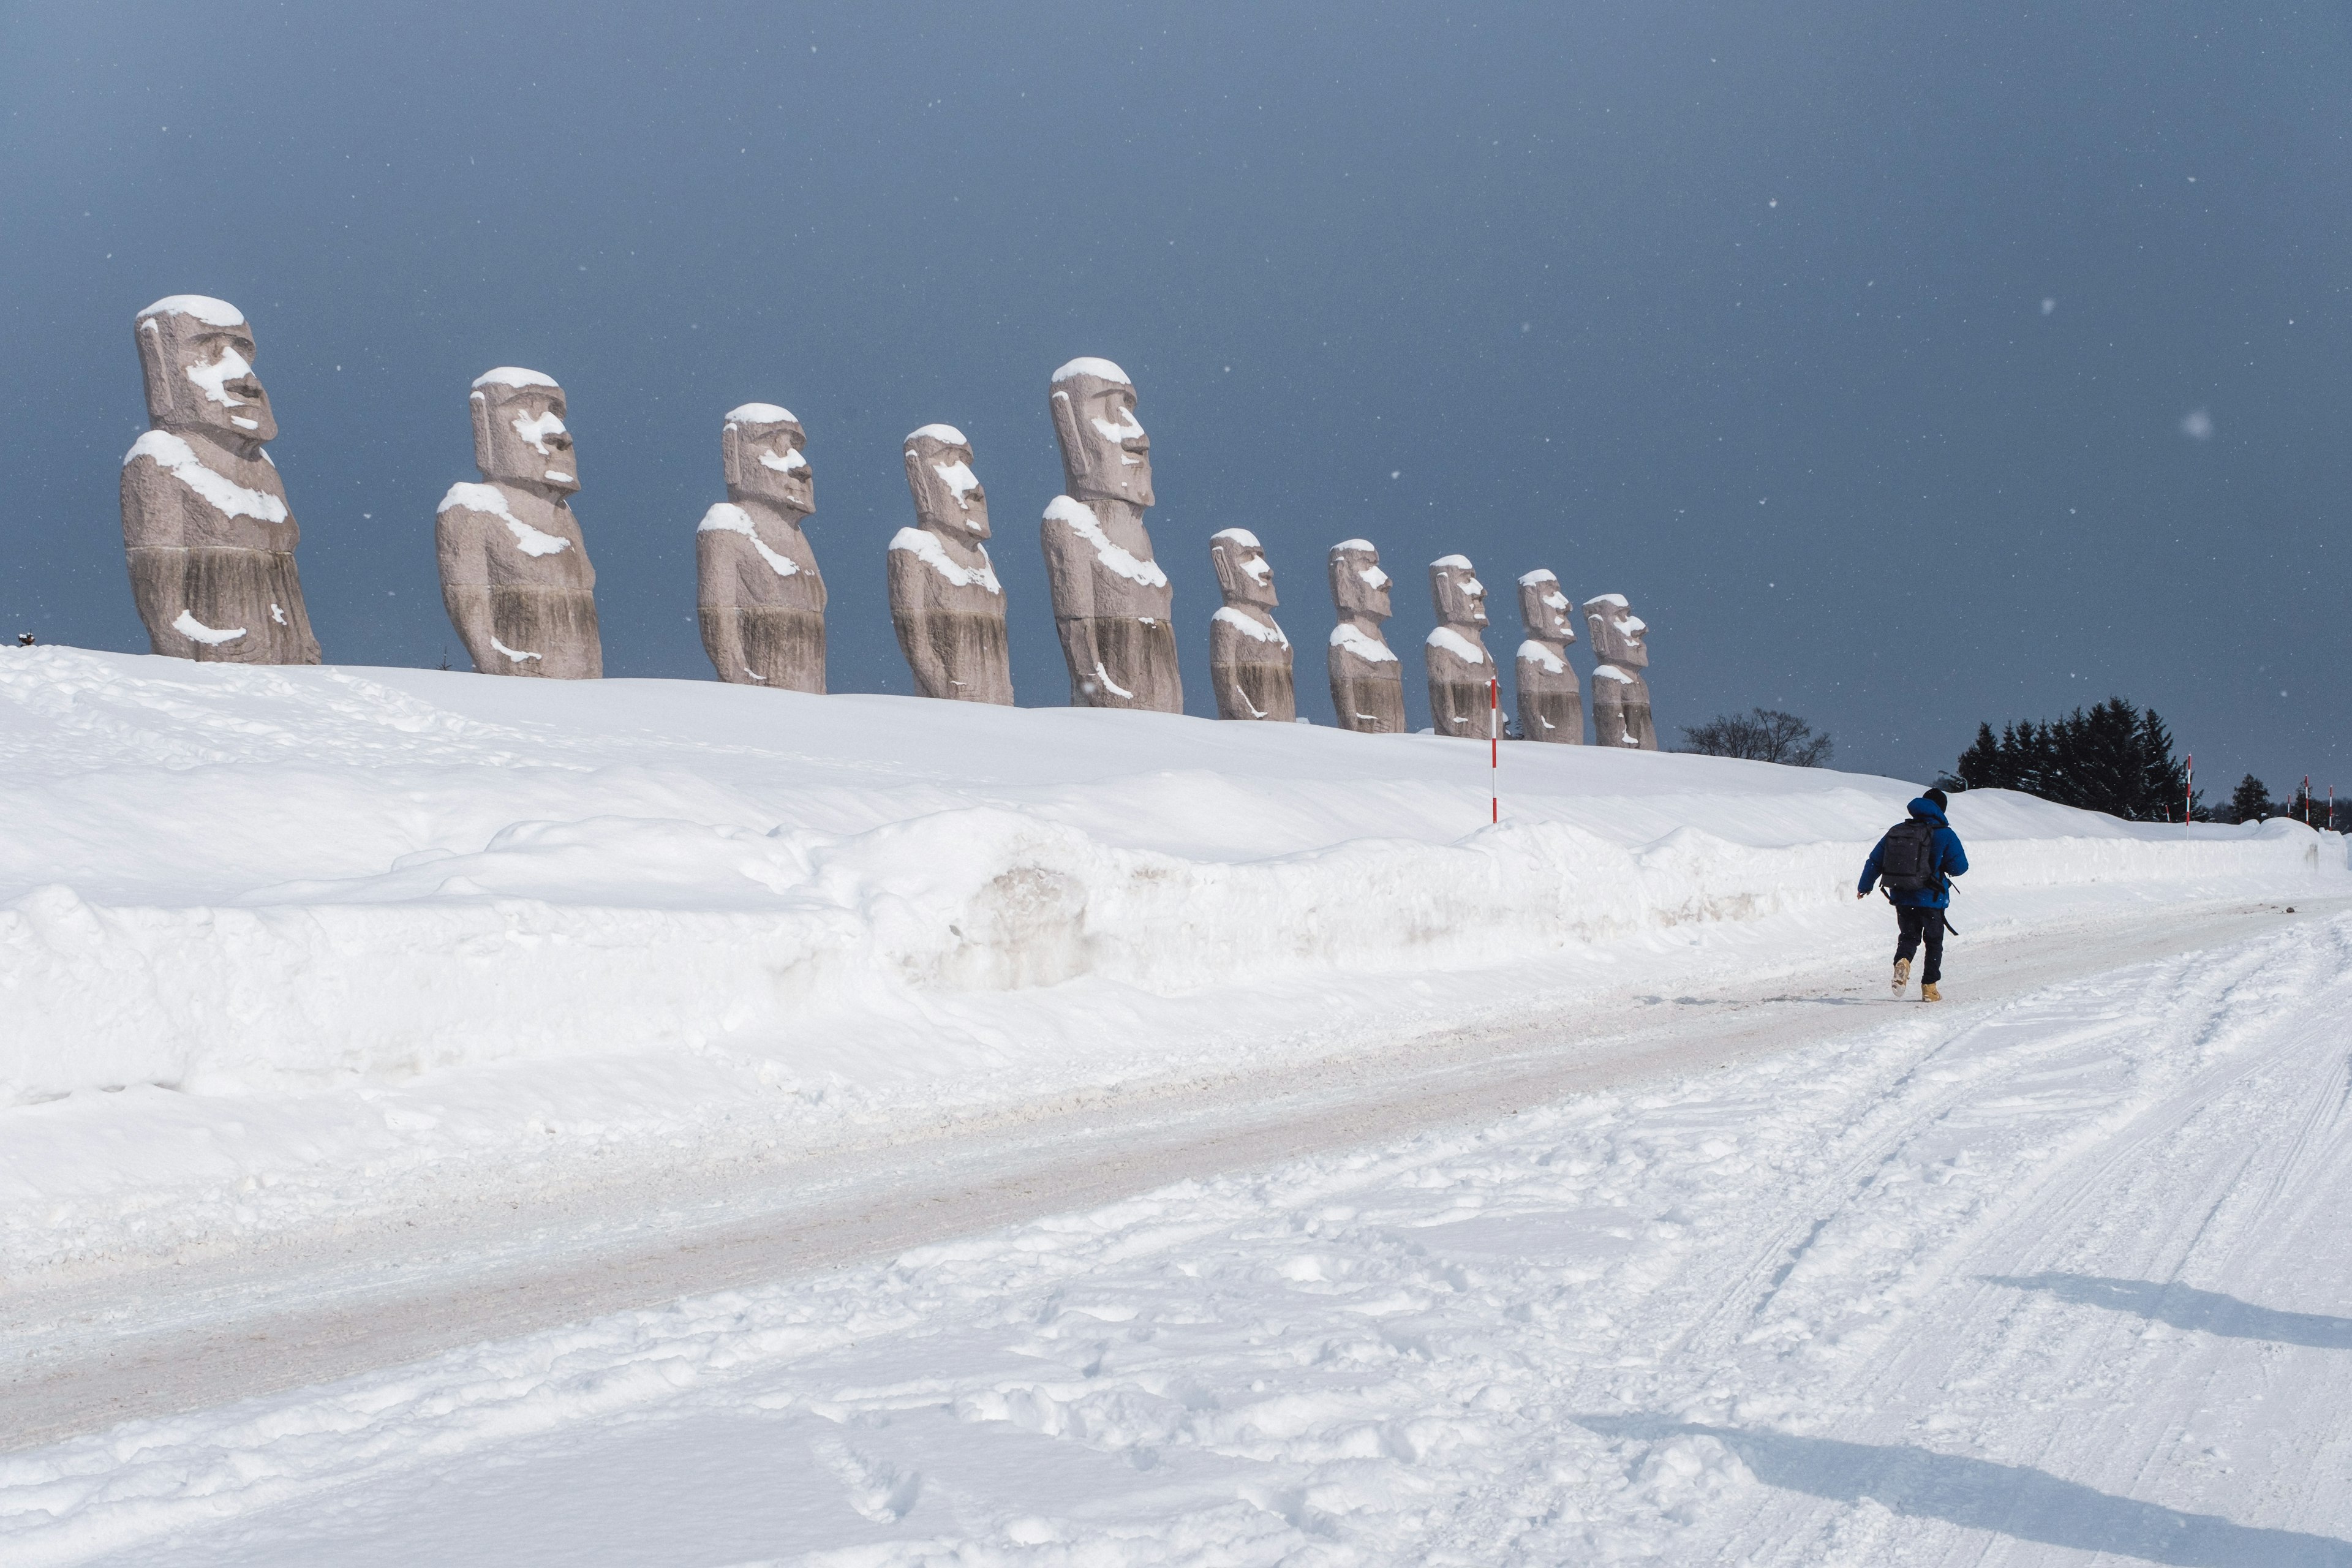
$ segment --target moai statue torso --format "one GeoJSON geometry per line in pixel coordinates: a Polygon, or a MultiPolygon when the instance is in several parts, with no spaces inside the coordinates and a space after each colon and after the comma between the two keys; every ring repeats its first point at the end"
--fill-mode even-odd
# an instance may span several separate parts
{"type": "Polygon", "coordinates": [[[1080,357],[1054,373],[1049,405],[1065,468],[1066,493],[1049,502],[1041,530],[1056,626],[1070,676],[1073,705],[1182,711],[1169,579],[1156,563],[1142,515],[1154,500],[1148,437],[1134,415],[1135,391],[1122,370],[1106,360],[1080,357]]]}
{"type": "Polygon", "coordinates": [[[594,589],[595,574],[567,498],[579,489],[573,444],[563,420],[566,401],[559,384],[541,373],[510,366],[494,369],[473,382],[470,398],[476,459],[484,481],[454,484],[437,508],[436,532],[441,585],[447,614],[478,671],[488,674],[554,679],[597,679],[603,670],[594,589]]]}
{"type": "Polygon", "coordinates": [[[1009,705],[1014,702],[1003,595],[984,543],[991,534],[985,493],[971,468],[972,449],[965,437],[952,426],[924,425],[907,437],[902,456],[919,523],[898,531],[887,551],[889,600],[893,623],[920,696],[1009,705]]]}
{"type": "Polygon", "coordinates": [[[1596,745],[1657,751],[1649,689],[1640,672],[1648,663],[1645,624],[1632,614],[1625,596],[1611,594],[1587,600],[1584,605],[1594,658],[1592,704],[1596,745]]]}
{"type": "Polygon", "coordinates": [[[1226,529],[1212,536],[1211,555],[1223,603],[1212,618],[1210,668],[1220,719],[1294,721],[1297,716],[1291,644],[1270,612],[1278,602],[1270,565],[1256,537],[1246,530],[1226,529]]]}
{"type": "Polygon", "coordinates": [[[1328,555],[1329,586],[1338,620],[1328,640],[1328,659],[1332,701],[1340,728],[1368,733],[1402,733],[1406,729],[1401,661],[1386,642],[1381,625],[1391,617],[1391,578],[1380,567],[1376,548],[1365,539],[1349,539],[1334,546],[1328,555]]]}
{"type": "Polygon", "coordinates": [[[1429,633],[1424,645],[1433,725],[1441,735],[1485,738],[1490,728],[1491,682],[1496,670],[1480,631],[1487,623],[1485,590],[1467,558],[1457,554],[1438,558],[1430,567],[1433,608],[1440,624],[1429,633]]]}
{"type": "Polygon", "coordinates": [[[308,618],[294,557],[300,531],[288,507],[283,485],[263,446],[278,434],[273,410],[252,368],[255,348],[250,328],[236,307],[204,296],[173,296],[141,311],[134,325],[152,427],[126,454],[120,484],[123,535],[134,600],[155,653],[199,660],[271,664],[317,664],[322,657],[308,618]]]}
{"type": "Polygon", "coordinates": [[[1566,646],[1575,641],[1570,605],[1552,571],[1538,569],[1518,578],[1520,607],[1526,637],[1517,651],[1515,690],[1520,731],[1525,739],[1555,743],[1582,744],[1584,737],[1582,701],[1578,679],[1565,655],[1566,646]]]}
{"type": "Polygon", "coordinates": [[[698,526],[697,543],[698,619],[704,646],[721,681],[823,694],[825,690],[825,588],[802,523],[814,510],[813,472],[804,453],[805,432],[791,412],[773,405],[752,402],[726,415],[721,436],[722,466],[729,500],[710,507],[698,526]]]}

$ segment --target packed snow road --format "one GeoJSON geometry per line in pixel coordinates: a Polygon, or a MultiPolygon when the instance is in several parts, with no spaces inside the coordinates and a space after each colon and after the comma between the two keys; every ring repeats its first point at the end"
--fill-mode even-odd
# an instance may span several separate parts
{"type": "MultiPolygon", "coordinates": [[[[1743,1563],[2352,1564],[2352,917],[2240,913],[2237,942],[2207,912],[1978,952],[1972,1001],[1942,1008],[1824,1006],[1822,994],[1735,1010],[1716,998],[1657,1003],[1687,1020],[1662,1032],[1641,1087],[1586,1091],[1475,1130],[1431,1131],[1175,1185],[847,1268],[471,1348],[327,1387],[118,1428],[0,1460],[0,1544],[11,1563],[1743,1563]]],[[[1479,1053],[1466,1047],[1437,1077],[1433,1113],[1470,1111],[1479,1053]]]]}

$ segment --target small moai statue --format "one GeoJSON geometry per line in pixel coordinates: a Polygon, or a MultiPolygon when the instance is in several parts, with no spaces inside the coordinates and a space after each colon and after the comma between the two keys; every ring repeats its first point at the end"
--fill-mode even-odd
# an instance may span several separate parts
{"type": "Polygon", "coordinates": [[[602,674],[601,643],[594,594],[595,574],[568,498],[580,489],[572,439],[564,422],[566,397],[554,379],[534,371],[507,365],[488,371],[474,381],[469,396],[476,460],[483,481],[453,484],[436,509],[436,540],[442,592],[448,616],[478,672],[543,679],[599,679],[602,674]]]}
{"type": "Polygon", "coordinates": [[[1430,566],[1433,609],[1440,624],[1428,634],[1424,648],[1433,724],[1440,735],[1486,739],[1490,726],[1491,686],[1496,668],[1484,643],[1481,629],[1488,623],[1485,590],[1467,558],[1454,553],[1437,559],[1430,566]]]}
{"type": "Polygon", "coordinates": [[[1278,602],[1271,567],[1255,535],[1235,527],[1213,535],[1209,551],[1223,603],[1212,618],[1210,662],[1220,719],[1291,722],[1297,718],[1292,646],[1270,612],[1278,602]]]}
{"type": "Polygon", "coordinates": [[[1330,635],[1327,655],[1332,699],[1339,726],[1349,731],[1370,733],[1402,733],[1406,728],[1401,661],[1386,642],[1381,625],[1391,616],[1391,579],[1380,566],[1377,550],[1368,540],[1348,539],[1332,547],[1328,556],[1329,586],[1338,620],[1330,635]]]}
{"type": "Polygon", "coordinates": [[[1658,750],[1653,721],[1650,692],[1644,679],[1638,672],[1648,665],[1645,623],[1632,614],[1626,597],[1611,593],[1586,601],[1584,605],[1594,658],[1592,705],[1596,744],[1652,751],[1658,750]]]}
{"type": "Polygon", "coordinates": [[[931,423],[909,434],[904,444],[905,470],[919,522],[896,533],[887,552],[889,605],[897,634],[920,696],[1005,705],[1013,704],[1004,598],[984,542],[991,535],[985,492],[972,469],[972,446],[951,426],[931,423]]]}
{"type": "Polygon", "coordinates": [[[804,452],[805,432],[793,415],[775,404],[748,403],[728,412],[721,426],[721,458],[728,500],[708,509],[697,530],[698,619],[703,645],[721,681],[823,694],[825,687],[825,587],[802,523],[814,510],[813,470],[804,452]]]}
{"type": "Polygon", "coordinates": [[[1526,637],[1517,652],[1515,690],[1520,731],[1524,739],[1554,743],[1582,744],[1585,734],[1580,687],[1565,656],[1566,645],[1575,641],[1571,605],[1551,570],[1538,569],[1518,577],[1520,607],[1526,637]]]}
{"type": "Polygon", "coordinates": [[[1135,416],[1136,391],[1122,369],[1106,359],[1081,357],[1061,366],[1053,375],[1048,403],[1066,473],[1066,492],[1047,505],[1041,531],[1055,622],[1072,684],[1072,705],[1181,712],[1182,705],[1169,580],[1156,563],[1142,514],[1154,502],[1149,439],[1135,416]]]}
{"type": "Polygon", "coordinates": [[[284,487],[263,446],[278,433],[268,395],[252,371],[256,350],[251,328],[236,307],[207,296],[182,295],[162,299],[140,312],[133,322],[151,426],[123,458],[121,507],[128,567],[136,606],[156,654],[198,660],[262,664],[319,664],[322,654],[308,618],[294,557],[300,531],[288,507],[284,487]]]}

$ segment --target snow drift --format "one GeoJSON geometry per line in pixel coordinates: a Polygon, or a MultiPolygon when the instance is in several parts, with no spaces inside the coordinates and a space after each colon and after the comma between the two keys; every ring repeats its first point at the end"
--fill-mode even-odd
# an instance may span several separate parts
{"type": "MultiPolygon", "coordinates": [[[[1505,756],[1506,823],[1486,826],[1485,750],[1454,741],[1090,710],[994,709],[881,697],[814,697],[686,682],[520,683],[429,671],[251,668],[44,648],[0,654],[0,769],[13,807],[0,838],[0,1105],[144,1083],[195,1092],[403,1077],[460,1063],[743,1043],[773,1058],[951,996],[1088,984],[1148,1012],[1153,999],[1307,979],[1489,969],[1695,922],[1745,921],[1849,902],[1855,868],[1915,787],[1896,781],[1685,756],[1515,745],[1505,756]]],[[[2247,829],[2133,826],[1997,791],[1955,800],[1974,867],[1962,899],[2003,888],[2133,879],[2200,886],[2344,873],[2342,840],[2281,822],[2247,829]]]]}

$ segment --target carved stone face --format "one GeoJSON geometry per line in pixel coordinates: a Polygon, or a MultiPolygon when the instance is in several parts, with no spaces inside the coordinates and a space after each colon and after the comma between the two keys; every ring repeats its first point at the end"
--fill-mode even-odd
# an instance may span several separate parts
{"type": "Polygon", "coordinates": [[[1604,595],[1584,603],[1594,657],[1604,663],[1635,668],[1645,668],[1648,662],[1645,623],[1633,614],[1623,595],[1604,595]]]}
{"type": "Polygon", "coordinates": [[[1362,616],[1383,621],[1391,616],[1391,579],[1380,567],[1377,551],[1368,541],[1349,539],[1333,547],[1328,560],[1334,607],[1343,616],[1362,616]]]}
{"type": "Polygon", "coordinates": [[[253,370],[256,349],[251,329],[237,310],[226,302],[199,296],[173,296],[151,306],[138,317],[136,335],[143,366],[151,422],[164,428],[209,428],[236,442],[258,445],[274,439],[278,430],[268,396],[253,370]]]}
{"type": "Polygon", "coordinates": [[[1154,505],[1149,438],[1135,416],[1136,393],[1123,372],[1108,361],[1084,358],[1070,362],[1055,374],[1049,401],[1065,469],[1066,492],[1076,499],[1122,500],[1141,508],[1154,505]]]}
{"type": "Polygon", "coordinates": [[[763,500],[800,518],[814,511],[813,470],[805,455],[806,435],[791,412],[773,405],[753,403],[741,405],[728,414],[722,431],[722,466],[730,500],[740,501],[749,499],[763,500]]]}
{"type": "Polygon", "coordinates": [[[1438,620],[1444,624],[1485,626],[1488,620],[1486,605],[1486,590],[1475,575],[1470,562],[1461,555],[1448,555],[1432,563],[1430,569],[1433,607],[1438,620]]]}
{"type": "Polygon", "coordinates": [[[1227,529],[1213,536],[1211,543],[1212,559],[1224,603],[1271,607],[1278,604],[1272,568],[1257,538],[1244,529],[1227,529]]]}
{"type": "Polygon", "coordinates": [[[1534,639],[1565,643],[1577,641],[1572,622],[1572,606],[1559,584],[1556,575],[1548,570],[1538,570],[1518,578],[1520,609],[1527,636],[1534,639]]]}
{"type": "Polygon", "coordinates": [[[928,527],[950,535],[985,540],[992,536],[985,492],[972,469],[973,450],[967,438],[951,426],[928,425],[908,436],[904,458],[908,481],[919,519],[928,527]]]}
{"type": "Polygon", "coordinates": [[[477,379],[471,392],[477,462],[486,479],[530,487],[564,496],[581,489],[572,438],[565,424],[566,400],[559,384],[544,374],[514,367],[499,367],[477,379]]]}

